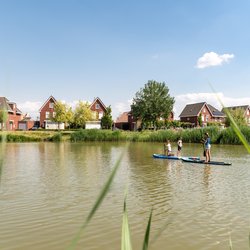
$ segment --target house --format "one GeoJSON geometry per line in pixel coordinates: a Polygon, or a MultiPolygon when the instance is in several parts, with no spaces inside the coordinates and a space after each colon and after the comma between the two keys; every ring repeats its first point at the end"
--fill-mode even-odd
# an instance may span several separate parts
{"type": "Polygon", "coordinates": [[[0,97],[0,109],[1,115],[0,120],[1,118],[0,125],[0,129],[2,129],[12,131],[18,129],[18,121],[22,120],[22,113],[17,107],[16,103],[14,102],[9,101],[6,97],[0,97]],[[6,112],[6,117],[4,117],[4,112],[6,112]],[[3,118],[5,119],[2,119],[3,118]]]}
{"type": "Polygon", "coordinates": [[[244,113],[245,118],[247,122],[248,126],[250,126],[250,106],[248,105],[244,105],[242,106],[238,106],[226,107],[222,109],[222,113],[224,109],[228,109],[229,111],[231,110],[242,109],[244,113]]]}
{"type": "MultiPolygon", "coordinates": [[[[33,120],[31,118],[28,114],[26,114],[24,115],[22,120],[18,121],[18,129],[21,130],[31,130],[37,122],[36,122],[33,120]]],[[[40,125],[37,125],[37,129],[39,126],[40,125]]]]}
{"type": "Polygon", "coordinates": [[[99,97],[96,97],[90,106],[90,109],[94,112],[96,113],[96,117],[99,122],[105,113],[106,113],[107,109],[106,107],[99,97]]]}
{"type": "Polygon", "coordinates": [[[186,105],[179,117],[181,122],[188,122],[193,124],[193,126],[199,126],[199,115],[201,118],[202,122],[202,126],[206,126],[208,122],[215,122],[224,123],[225,119],[225,114],[217,109],[211,105],[206,103],[207,102],[200,102],[202,103],[198,103],[190,104],[186,105]]]}
{"type": "MultiPolygon", "coordinates": [[[[137,129],[141,128],[141,121],[140,119],[136,120],[133,116],[131,111],[127,112],[124,112],[119,116],[115,122],[115,127],[121,129],[125,130],[129,130],[133,131],[134,130],[139,130],[137,129]]],[[[175,113],[171,112],[168,119],[169,121],[173,121],[174,119],[174,114],[175,113]]],[[[159,118],[159,120],[164,120],[161,118],[159,118]]]]}
{"type": "Polygon", "coordinates": [[[64,123],[60,123],[54,122],[52,118],[55,116],[54,106],[56,103],[57,102],[55,98],[51,95],[45,102],[42,106],[39,111],[40,113],[40,126],[45,129],[64,129],[64,123]]]}

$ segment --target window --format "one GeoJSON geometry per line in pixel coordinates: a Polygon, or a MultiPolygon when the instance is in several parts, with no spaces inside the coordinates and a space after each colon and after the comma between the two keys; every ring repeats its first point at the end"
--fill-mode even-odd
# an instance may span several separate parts
{"type": "Polygon", "coordinates": [[[56,112],[53,112],[53,119],[56,115],[56,112]]]}
{"type": "Polygon", "coordinates": [[[202,116],[202,120],[204,123],[204,119],[205,119],[203,114],[202,116]]]}
{"type": "Polygon", "coordinates": [[[205,107],[203,110],[203,113],[207,112],[206,111],[205,107]]]}
{"type": "Polygon", "coordinates": [[[210,121],[209,120],[209,116],[207,114],[206,116],[206,122],[210,121]]]}
{"type": "Polygon", "coordinates": [[[50,116],[50,112],[46,112],[46,118],[47,120],[50,116]]]}
{"type": "Polygon", "coordinates": [[[247,115],[249,115],[249,108],[247,111],[247,115]]]}
{"type": "Polygon", "coordinates": [[[97,103],[96,102],[95,107],[96,109],[100,109],[100,105],[97,103]]]}
{"type": "Polygon", "coordinates": [[[52,102],[49,103],[49,108],[54,108],[54,103],[52,102]]]}

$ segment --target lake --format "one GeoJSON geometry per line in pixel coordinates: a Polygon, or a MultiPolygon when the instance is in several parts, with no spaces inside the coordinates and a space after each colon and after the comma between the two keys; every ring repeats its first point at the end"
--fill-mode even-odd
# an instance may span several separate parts
{"type": "MultiPolygon", "coordinates": [[[[125,152],[111,188],[103,203],[82,235],[75,249],[101,250],[119,250],[121,242],[121,229],[124,194],[127,189],[127,205],[133,249],[142,249],[142,244],[151,208],[153,212],[150,240],[150,249],[189,250],[212,249],[216,250],[229,249],[230,237],[234,249],[249,249],[248,239],[250,230],[250,156],[243,146],[221,145],[212,145],[212,160],[232,162],[232,166],[214,166],[185,163],[179,160],[168,160],[156,159],[152,158],[152,153],[162,153],[164,146],[160,143],[130,143],[93,142],[89,143],[9,143],[0,149],[0,154],[3,159],[0,187],[0,249],[7,250],[57,250],[66,249],[81,227],[117,160],[121,153],[125,152]]],[[[202,145],[184,143],[182,156],[202,156],[202,145]]],[[[172,149],[176,151],[177,146],[172,143],[172,149]]]]}

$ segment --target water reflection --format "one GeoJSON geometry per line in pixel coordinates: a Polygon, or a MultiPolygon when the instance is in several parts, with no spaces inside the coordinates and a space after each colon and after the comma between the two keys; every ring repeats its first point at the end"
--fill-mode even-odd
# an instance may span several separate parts
{"type": "MultiPolygon", "coordinates": [[[[152,238],[162,227],[166,227],[160,238],[150,247],[153,249],[181,249],[227,249],[228,243],[228,233],[231,232],[235,249],[248,249],[246,243],[249,229],[250,189],[250,157],[244,153],[244,148],[239,146],[221,146],[213,145],[213,158],[217,160],[231,161],[233,166],[214,166],[182,163],[181,161],[154,159],[151,154],[158,153],[162,150],[162,143],[131,143],[127,148],[125,143],[101,143],[24,143],[20,144],[12,143],[6,145],[5,159],[3,165],[0,192],[0,241],[2,249],[50,249],[57,250],[65,248],[78,230],[89,211],[121,152],[126,150],[119,170],[109,193],[81,240],[77,249],[119,249],[124,192],[127,186],[128,191],[127,202],[134,249],[141,248],[147,221],[151,209],[153,206],[152,238]]],[[[193,155],[197,156],[202,153],[201,146],[192,144],[184,144],[182,155],[193,155]]]]}

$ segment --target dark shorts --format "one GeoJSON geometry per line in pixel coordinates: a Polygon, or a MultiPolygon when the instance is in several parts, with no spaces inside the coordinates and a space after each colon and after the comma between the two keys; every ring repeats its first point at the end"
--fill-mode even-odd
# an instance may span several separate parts
{"type": "Polygon", "coordinates": [[[178,146],[178,151],[181,151],[182,147],[178,146]]]}

